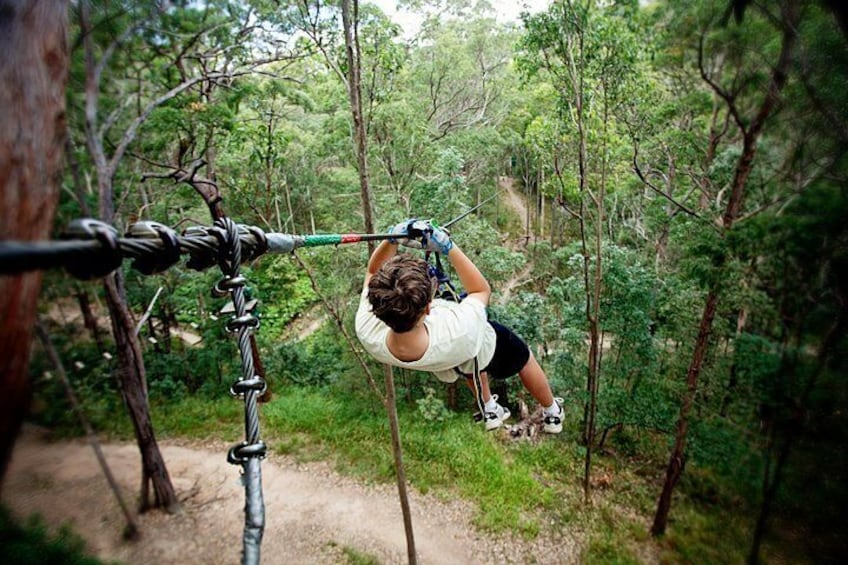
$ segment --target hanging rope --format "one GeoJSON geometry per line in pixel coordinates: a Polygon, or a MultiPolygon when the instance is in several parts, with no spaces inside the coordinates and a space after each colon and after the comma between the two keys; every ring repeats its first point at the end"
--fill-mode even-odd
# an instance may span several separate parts
{"type": "Polygon", "coordinates": [[[226,324],[227,331],[236,333],[242,365],[242,374],[230,389],[231,394],[243,397],[245,409],[245,440],[229,449],[227,459],[229,463],[242,466],[242,481],[245,488],[245,523],[244,527],[242,563],[246,565],[258,564],[265,521],[260,462],[266,454],[266,445],[260,438],[260,429],[258,409],[258,398],[266,391],[266,381],[256,373],[250,343],[250,334],[259,326],[259,319],[246,311],[245,290],[246,278],[239,273],[242,260],[242,249],[238,226],[228,217],[216,219],[215,226],[208,231],[219,241],[218,264],[224,276],[213,288],[213,294],[221,298],[229,294],[233,302],[235,314],[226,324]]]}

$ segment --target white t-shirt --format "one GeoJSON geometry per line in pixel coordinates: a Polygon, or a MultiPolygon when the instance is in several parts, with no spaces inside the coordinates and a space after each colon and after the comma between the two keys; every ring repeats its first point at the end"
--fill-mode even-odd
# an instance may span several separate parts
{"type": "Polygon", "coordinates": [[[373,314],[368,298],[367,285],[362,291],[355,321],[356,334],[366,350],[377,360],[398,367],[433,372],[443,382],[454,382],[459,376],[453,369],[457,366],[462,373],[471,374],[474,370],[474,357],[477,356],[480,370],[487,366],[494,355],[496,340],[494,328],[487,322],[486,305],[471,295],[459,303],[435,298],[431,304],[429,315],[425,316],[424,323],[429,335],[428,347],[420,359],[408,362],[399,360],[389,351],[386,341],[390,328],[373,314]]]}

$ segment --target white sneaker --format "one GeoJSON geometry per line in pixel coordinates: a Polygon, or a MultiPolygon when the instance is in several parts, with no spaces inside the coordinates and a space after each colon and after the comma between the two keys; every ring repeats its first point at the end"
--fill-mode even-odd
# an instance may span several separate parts
{"type": "Polygon", "coordinates": [[[510,411],[506,408],[497,403],[498,395],[491,395],[496,404],[496,409],[492,411],[485,411],[484,417],[485,429],[488,431],[494,430],[501,427],[503,422],[508,419],[511,415],[510,411]]]}
{"type": "Polygon", "coordinates": [[[563,399],[558,397],[554,399],[556,405],[559,409],[558,414],[544,414],[544,420],[543,431],[552,434],[559,434],[562,430],[562,423],[564,412],[562,405],[563,399]]]}

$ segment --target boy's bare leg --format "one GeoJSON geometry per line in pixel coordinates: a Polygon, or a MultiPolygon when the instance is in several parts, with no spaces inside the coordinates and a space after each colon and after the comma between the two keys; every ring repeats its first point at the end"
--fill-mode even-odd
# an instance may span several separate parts
{"type": "MultiPolygon", "coordinates": [[[[481,396],[482,401],[484,404],[490,400],[491,395],[487,373],[483,370],[480,374],[481,396]]],[[[474,385],[473,378],[467,377],[466,380],[466,384],[473,394],[476,394],[474,385]]]]}
{"type": "MultiPolygon", "coordinates": [[[[536,360],[532,352],[528,360],[524,367],[519,372],[519,376],[524,386],[534,399],[544,407],[551,407],[554,403],[554,398],[546,376],[543,370],[536,360]]],[[[488,382],[486,387],[488,390],[488,382]]]]}

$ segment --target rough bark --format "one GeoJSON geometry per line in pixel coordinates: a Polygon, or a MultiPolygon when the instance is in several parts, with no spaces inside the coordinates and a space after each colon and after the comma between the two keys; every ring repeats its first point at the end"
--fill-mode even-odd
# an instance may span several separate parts
{"type": "MultiPolygon", "coordinates": [[[[104,279],[103,284],[118,356],[118,375],[121,388],[134,428],[142,459],[142,481],[140,506],[142,511],[155,507],[165,507],[170,513],[179,510],[179,503],[153,432],[147,397],[146,372],[140,344],[126,302],[123,278],[119,270],[104,279]],[[149,486],[152,482],[155,499],[152,505],[149,499],[149,486]]],[[[95,59],[95,49],[91,32],[90,7],[87,1],[81,1],[79,5],[80,24],[84,38],[86,76],[85,85],[85,124],[86,142],[96,170],[99,196],[99,215],[101,220],[112,224],[115,219],[114,192],[113,182],[117,167],[128,145],[135,136],[135,131],[126,131],[120,147],[108,158],[99,125],[100,65],[95,59]]]]}
{"type": "MultiPolygon", "coordinates": [[[[743,149],[735,167],[730,196],[722,218],[722,227],[725,233],[730,230],[740,215],[747,183],[757,151],[759,139],[766,121],[775,109],[782,90],[786,83],[792,49],[796,39],[798,16],[798,6],[791,0],[783,7],[782,38],[781,51],[776,65],[773,69],[769,86],[750,124],[745,124],[742,120],[734,99],[730,97],[708,76],[702,72],[702,76],[719,97],[723,97],[743,134],[743,149]]],[[[659,499],[651,531],[654,536],[664,535],[667,526],[672,494],[682,473],[689,418],[705,354],[709,345],[712,326],[717,306],[723,270],[728,257],[723,257],[715,269],[716,274],[707,295],[692,356],[687,373],[687,388],[679,412],[674,445],[666,471],[666,478],[659,499]]]]}
{"type": "MultiPolygon", "coordinates": [[[[65,96],[68,68],[67,21],[68,2],[39,0],[0,0],[0,94],[0,231],[0,239],[37,240],[47,239],[51,228],[60,186],[66,133],[65,96]]],[[[27,370],[37,301],[42,281],[41,272],[0,277],[0,431],[0,488],[17,434],[28,406],[29,390],[27,370]]]]}
{"type": "MultiPolygon", "coordinates": [[[[360,53],[358,38],[358,0],[342,0],[342,14],[348,70],[347,83],[353,122],[353,134],[359,178],[365,228],[365,233],[374,233],[373,207],[370,188],[367,160],[367,140],[361,100],[360,53]]],[[[369,255],[374,249],[374,242],[368,242],[369,255]]]]}

